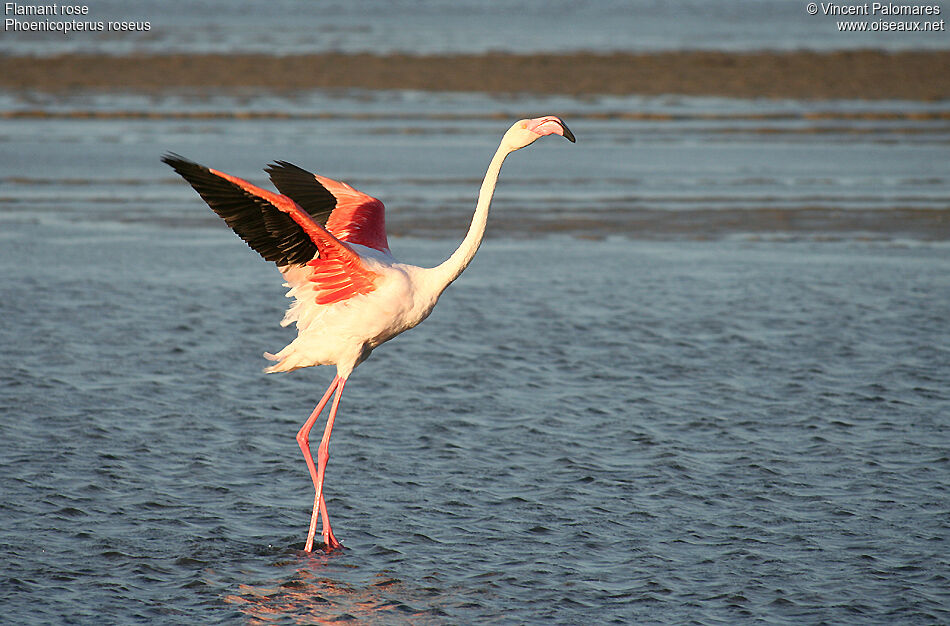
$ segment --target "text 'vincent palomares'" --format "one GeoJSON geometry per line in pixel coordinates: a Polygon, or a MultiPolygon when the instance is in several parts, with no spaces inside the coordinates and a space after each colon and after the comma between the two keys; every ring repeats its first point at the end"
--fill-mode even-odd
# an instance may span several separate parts
{"type": "Polygon", "coordinates": [[[819,6],[823,15],[832,16],[862,15],[867,16],[933,16],[940,15],[941,9],[939,5],[916,5],[885,3],[877,2],[852,4],[826,3],[822,2],[819,6]]]}

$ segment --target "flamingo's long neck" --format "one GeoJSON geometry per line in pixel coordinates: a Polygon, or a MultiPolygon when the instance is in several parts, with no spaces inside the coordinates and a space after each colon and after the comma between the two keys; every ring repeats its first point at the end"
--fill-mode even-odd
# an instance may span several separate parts
{"type": "Polygon", "coordinates": [[[504,159],[514,150],[503,140],[491,161],[481,187],[476,207],[469,230],[457,250],[444,262],[431,270],[440,293],[460,275],[467,267],[475,255],[482,241],[485,231],[491,203],[498,178],[504,159]]]}

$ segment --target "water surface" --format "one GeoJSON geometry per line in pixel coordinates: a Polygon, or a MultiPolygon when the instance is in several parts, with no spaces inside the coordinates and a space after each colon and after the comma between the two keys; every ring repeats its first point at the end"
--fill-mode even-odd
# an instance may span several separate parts
{"type": "Polygon", "coordinates": [[[490,234],[518,235],[550,231],[591,236],[621,233],[637,237],[719,237],[753,232],[770,235],[945,239],[950,235],[945,217],[950,201],[950,108],[946,102],[778,101],[666,97],[496,97],[474,94],[338,91],[277,95],[255,93],[223,95],[183,92],[167,94],[4,94],[0,98],[7,119],[0,130],[0,214],[6,219],[140,221],[209,226],[216,218],[195,202],[193,192],[156,158],[168,150],[265,185],[264,165],[278,158],[350,183],[386,202],[389,229],[396,234],[456,237],[466,227],[479,184],[499,138],[512,121],[528,115],[560,114],[580,139],[576,145],[547,140],[511,157],[505,165],[490,234]]]}
{"type": "MultiPolygon", "coordinates": [[[[425,324],[376,351],[351,379],[334,435],[326,488],[330,511],[346,551],[331,555],[301,553],[311,499],[309,478],[293,437],[331,376],[322,370],[264,377],[260,352],[281,347],[291,335],[276,325],[284,303],[276,273],[222,229],[187,229],[138,224],[105,228],[12,223],[2,232],[2,340],[12,358],[1,376],[0,462],[7,486],[2,505],[2,598],[6,617],[18,623],[117,621],[229,622],[246,617],[290,623],[356,618],[372,623],[651,622],[795,621],[935,623],[948,620],[948,415],[950,259],[946,246],[855,242],[662,242],[560,238],[490,241],[425,324]]],[[[392,247],[408,261],[435,262],[451,250],[445,241],[396,238],[392,247]]]]}
{"type": "Polygon", "coordinates": [[[950,621],[948,571],[950,363],[950,261],[945,216],[949,203],[947,103],[779,102],[668,98],[538,98],[379,92],[268,94],[3,94],[0,133],[0,339],[9,356],[0,376],[0,520],[0,603],[13,623],[308,623],[355,618],[368,623],[732,623],[738,621],[931,624],[950,621]],[[346,551],[331,555],[302,553],[313,488],[293,436],[333,375],[316,369],[265,377],[261,352],[279,350],[293,335],[277,325],[286,303],[276,270],[255,257],[158,158],[168,149],[261,183],[266,162],[283,158],[350,183],[386,201],[394,252],[408,262],[434,265],[450,253],[463,234],[486,163],[513,118],[552,112],[565,116],[579,143],[547,139],[506,162],[483,250],[423,325],[377,350],[350,380],[334,434],[327,483],[328,507],[346,551]]]}

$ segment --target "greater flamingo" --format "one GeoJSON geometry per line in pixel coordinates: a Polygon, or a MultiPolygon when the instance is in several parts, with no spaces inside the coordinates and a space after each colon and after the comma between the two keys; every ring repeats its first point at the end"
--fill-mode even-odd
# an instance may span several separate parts
{"type": "Polygon", "coordinates": [[[556,134],[575,142],[573,134],[557,116],[520,120],[505,133],[484,177],[470,228],[457,250],[443,263],[431,269],[399,263],[390,252],[385,230],[383,203],[345,184],[314,174],[281,160],[265,168],[280,193],[270,192],[241,179],[195,163],[175,154],[167,154],[161,159],[189,182],[202,198],[252,249],[277,265],[294,300],[283,319],[282,327],[296,322],[298,336],[278,353],[264,355],[274,362],[265,372],[283,372],[316,365],[336,365],[337,374],[296,436],[314,484],[315,496],[305,550],[312,551],[318,514],[322,519],[322,535],[326,550],[341,548],[331,529],[323,492],[324,475],[329,455],[329,440],[343,390],[352,371],[379,345],[420,323],[429,315],[444,290],[466,269],[481,244],[498,175],[506,156],[545,135],[556,134]],[[314,465],[309,443],[309,433],[332,395],[333,401],[314,465]]]}

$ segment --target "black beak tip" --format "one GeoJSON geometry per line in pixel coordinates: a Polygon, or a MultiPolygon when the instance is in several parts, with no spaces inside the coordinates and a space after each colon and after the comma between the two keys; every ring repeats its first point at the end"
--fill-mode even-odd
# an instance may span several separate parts
{"type": "Polygon", "coordinates": [[[563,131],[563,136],[571,142],[576,144],[576,139],[574,135],[567,126],[567,125],[560,121],[563,131]]]}

